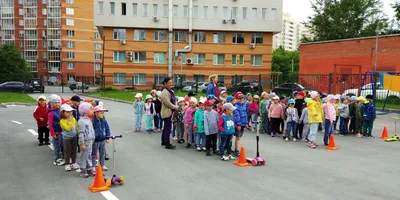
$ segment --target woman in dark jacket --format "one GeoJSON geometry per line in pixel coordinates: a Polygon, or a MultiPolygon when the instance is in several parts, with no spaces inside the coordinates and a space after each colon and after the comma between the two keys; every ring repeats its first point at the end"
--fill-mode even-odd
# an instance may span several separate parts
{"type": "Polygon", "coordinates": [[[208,84],[206,92],[206,96],[213,95],[217,97],[219,100],[219,95],[220,93],[219,88],[217,83],[218,81],[218,75],[214,74],[209,76],[210,83],[208,84]]]}
{"type": "Polygon", "coordinates": [[[161,116],[163,120],[164,124],[164,125],[161,137],[161,145],[165,146],[166,149],[175,149],[176,147],[170,143],[170,137],[172,126],[172,117],[173,113],[179,109],[177,105],[176,104],[176,98],[173,90],[171,89],[173,84],[171,78],[168,77],[163,80],[164,87],[162,90],[161,97],[161,101],[162,105],[161,110],[161,116]]]}

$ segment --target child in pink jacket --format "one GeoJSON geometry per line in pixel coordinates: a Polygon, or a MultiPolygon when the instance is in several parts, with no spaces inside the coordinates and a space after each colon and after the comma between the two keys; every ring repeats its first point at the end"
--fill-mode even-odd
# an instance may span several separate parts
{"type": "Polygon", "coordinates": [[[249,108],[249,113],[251,117],[251,119],[252,131],[255,132],[257,128],[257,124],[259,115],[259,97],[258,95],[254,95],[252,103],[250,103],[249,108]]]}
{"type": "Polygon", "coordinates": [[[194,124],[194,114],[197,110],[197,106],[198,102],[196,98],[195,97],[191,97],[190,99],[189,106],[185,112],[184,118],[185,124],[186,129],[187,127],[187,140],[186,138],[187,143],[186,147],[189,148],[191,147],[195,137],[194,124]]]}
{"type": "Polygon", "coordinates": [[[272,137],[279,136],[279,128],[281,120],[285,119],[284,118],[284,114],[282,105],[279,102],[279,97],[277,96],[273,97],[272,98],[273,103],[270,106],[268,111],[268,115],[271,125],[271,135],[272,137]]]}
{"type": "Polygon", "coordinates": [[[326,103],[324,107],[325,115],[325,121],[324,126],[325,124],[324,143],[326,145],[328,145],[328,143],[330,136],[333,132],[334,131],[333,126],[334,128],[334,122],[336,119],[336,109],[334,105],[335,100],[335,96],[331,95],[328,95],[327,100],[328,100],[327,105],[326,103]]]}

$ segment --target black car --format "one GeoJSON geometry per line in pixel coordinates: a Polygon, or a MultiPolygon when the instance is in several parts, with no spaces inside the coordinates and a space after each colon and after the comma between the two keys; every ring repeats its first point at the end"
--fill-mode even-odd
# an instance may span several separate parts
{"type": "MultiPolygon", "coordinates": [[[[250,93],[254,93],[254,94],[259,92],[259,83],[256,81],[252,81],[244,80],[241,82],[236,84],[236,86],[233,86],[228,89],[229,92],[237,92],[239,91],[243,93],[243,94],[250,93]]],[[[263,91],[262,85],[260,88],[260,91],[263,91]]]]}
{"type": "Polygon", "coordinates": [[[44,93],[45,87],[42,80],[40,79],[31,79],[29,83],[30,87],[31,85],[33,89],[33,91],[39,91],[40,93],[44,93]]]}
{"type": "Polygon", "coordinates": [[[72,90],[76,90],[74,89],[81,90],[82,90],[82,86],[84,90],[88,90],[89,88],[90,87],[86,84],[85,83],[81,84],[76,85],[78,84],[76,83],[72,83],[72,85],[71,83],[69,87],[71,91],[72,90]]]}
{"type": "MultiPolygon", "coordinates": [[[[292,96],[292,93],[295,91],[312,91],[315,89],[307,88],[306,88],[302,85],[298,83],[285,83],[280,85],[279,85],[273,88],[272,91],[273,92],[280,96],[292,96]]],[[[322,93],[318,91],[320,94],[322,93]]]]}
{"type": "Polygon", "coordinates": [[[3,92],[25,92],[32,93],[33,91],[33,89],[31,85],[26,85],[22,82],[12,81],[8,82],[5,82],[1,84],[0,85],[0,91],[3,92]]]}

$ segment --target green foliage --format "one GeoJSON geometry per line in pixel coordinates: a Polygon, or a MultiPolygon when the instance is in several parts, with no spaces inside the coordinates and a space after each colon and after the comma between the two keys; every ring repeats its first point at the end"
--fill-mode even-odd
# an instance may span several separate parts
{"type": "Polygon", "coordinates": [[[380,0],[315,0],[311,2],[314,13],[313,15],[309,17],[308,21],[304,23],[311,31],[314,36],[313,38],[306,38],[302,40],[303,42],[318,41],[343,39],[361,37],[372,36],[376,35],[376,29],[384,29],[388,27],[387,18],[382,11],[382,4],[380,0]]]}
{"type": "Polygon", "coordinates": [[[396,17],[397,21],[400,21],[400,1],[396,1],[396,3],[392,5],[392,8],[396,9],[395,10],[395,19],[396,17]]]}
{"type": "Polygon", "coordinates": [[[287,75],[292,73],[292,60],[293,62],[293,74],[297,74],[299,70],[299,51],[288,51],[283,48],[284,47],[279,47],[273,51],[272,58],[272,71],[275,72],[280,72],[287,75]]]}
{"type": "Polygon", "coordinates": [[[21,55],[18,49],[18,48],[13,45],[4,45],[0,47],[0,83],[8,81],[29,81],[29,79],[33,77],[31,76],[33,75],[27,67],[27,64],[25,60],[21,55]]]}

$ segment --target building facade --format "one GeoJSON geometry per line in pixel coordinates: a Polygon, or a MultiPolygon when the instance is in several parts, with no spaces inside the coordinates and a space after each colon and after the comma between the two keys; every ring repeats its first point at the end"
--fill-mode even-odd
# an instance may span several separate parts
{"type": "Polygon", "coordinates": [[[0,13],[1,11],[1,44],[13,44],[18,47],[26,60],[29,67],[37,77],[41,77],[46,81],[53,76],[60,79],[60,74],[66,75],[66,77],[72,78],[76,76],[92,76],[101,74],[102,62],[102,40],[97,30],[94,26],[93,13],[93,1],[65,0],[1,0],[0,13]]]}
{"type": "Polygon", "coordinates": [[[289,50],[291,51],[298,50],[299,46],[300,46],[301,40],[303,37],[303,35],[307,37],[311,37],[311,34],[309,30],[302,24],[295,19],[291,17],[288,13],[284,13],[283,16],[282,28],[282,32],[278,33],[279,34],[274,35],[273,42],[273,47],[274,49],[278,48],[282,46],[285,50],[289,50]]]}
{"type": "Polygon", "coordinates": [[[140,0],[129,2],[118,0],[95,0],[95,24],[98,28],[105,41],[104,58],[104,74],[106,78],[106,85],[118,88],[122,88],[129,84],[144,89],[160,84],[166,75],[174,78],[175,83],[185,80],[207,81],[208,75],[215,73],[220,75],[221,82],[229,82],[234,74],[258,74],[271,72],[272,36],[281,30],[282,0],[266,1],[259,0],[250,2],[231,0],[221,0],[217,1],[207,0],[200,1],[194,0],[140,0]]]}

